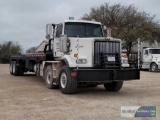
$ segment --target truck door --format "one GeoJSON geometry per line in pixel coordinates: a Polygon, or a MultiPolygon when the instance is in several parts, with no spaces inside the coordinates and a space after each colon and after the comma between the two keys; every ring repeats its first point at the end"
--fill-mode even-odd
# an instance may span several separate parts
{"type": "Polygon", "coordinates": [[[147,48],[145,51],[144,49],[143,56],[143,62],[149,62],[149,56],[147,48]]]}
{"type": "Polygon", "coordinates": [[[62,51],[61,53],[60,50],[60,35],[62,34],[63,28],[63,24],[59,24],[58,26],[57,24],[56,31],[56,32],[54,36],[55,36],[54,41],[54,56],[57,57],[62,57],[63,55],[62,51]]]}
{"type": "Polygon", "coordinates": [[[150,60],[148,49],[145,49],[143,53],[143,62],[147,64],[151,61],[150,60]]]}

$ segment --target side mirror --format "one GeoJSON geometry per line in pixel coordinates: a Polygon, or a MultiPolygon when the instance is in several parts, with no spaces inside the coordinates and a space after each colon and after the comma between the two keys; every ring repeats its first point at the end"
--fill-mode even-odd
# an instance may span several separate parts
{"type": "Polygon", "coordinates": [[[48,40],[52,38],[51,37],[48,33],[46,36],[46,40],[47,38],[48,40]]]}
{"type": "Polygon", "coordinates": [[[67,35],[60,35],[60,52],[62,52],[67,53],[69,50],[69,44],[67,43],[69,43],[67,35]]]}
{"type": "Polygon", "coordinates": [[[144,50],[144,55],[148,55],[148,50],[144,50]]]}
{"type": "Polygon", "coordinates": [[[47,40],[51,39],[52,34],[53,30],[52,28],[52,24],[47,24],[46,27],[46,39],[49,39],[47,40]]]}

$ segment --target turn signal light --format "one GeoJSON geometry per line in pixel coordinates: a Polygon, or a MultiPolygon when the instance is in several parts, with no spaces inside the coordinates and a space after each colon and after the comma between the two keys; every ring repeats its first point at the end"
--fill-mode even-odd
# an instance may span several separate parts
{"type": "Polygon", "coordinates": [[[122,56],[125,58],[128,58],[127,54],[126,54],[122,56]]]}
{"type": "Polygon", "coordinates": [[[77,58],[78,56],[78,54],[74,54],[74,57],[77,58]]]}

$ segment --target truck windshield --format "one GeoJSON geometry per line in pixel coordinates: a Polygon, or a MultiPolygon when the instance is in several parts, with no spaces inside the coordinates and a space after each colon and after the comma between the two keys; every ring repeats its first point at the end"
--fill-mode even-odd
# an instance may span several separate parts
{"type": "Polygon", "coordinates": [[[149,53],[152,54],[160,54],[160,49],[149,49],[149,53]]]}
{"type": "Polygon", "coordinates": [[[67,22],[66,24],[65,22],[65,27],[64,34],[67,34],[68,37],[78,37],[76,36],[81,37],[103,37],[103,33],[102,30],[101,25],[97,24],[85,23],[79,23],[67,22]]]}

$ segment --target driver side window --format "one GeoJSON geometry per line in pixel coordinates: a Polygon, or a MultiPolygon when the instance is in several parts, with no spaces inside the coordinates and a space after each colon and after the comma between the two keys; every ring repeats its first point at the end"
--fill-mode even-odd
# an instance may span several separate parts
{"type": "Polygon", "coordinates": [[[145,55],[148,55],[148,50],[145,50],[145,55]]]}
{"type": "Polygon", "coordinates": [[[62,31],[63,27],[62,24],[61,24],[57,26],[56,37],[60,37],[61,33],[62,35],[62,31]]]}

